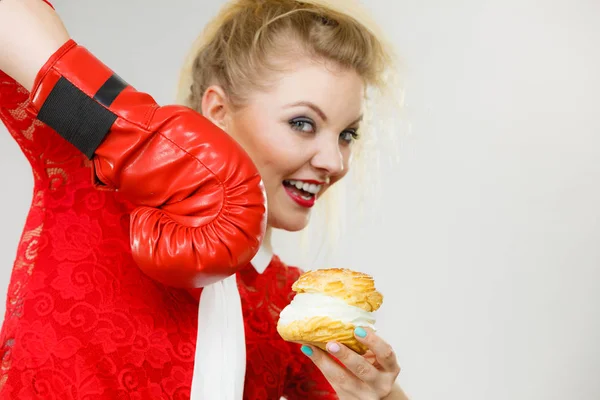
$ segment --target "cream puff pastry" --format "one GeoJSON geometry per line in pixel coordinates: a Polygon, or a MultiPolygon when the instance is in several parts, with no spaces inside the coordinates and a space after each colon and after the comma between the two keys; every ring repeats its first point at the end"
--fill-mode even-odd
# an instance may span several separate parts
{"type": "Polygon", "coordinates": [[[281,337],[287,341],[313,345],[325,350],[326,343],[330,341],[336,341],[345,345],[359,354],[364,354],[367,350],[366,346],[356,340],[354,333],[355,327],[359,326],[374,329],[375,317],[373,313],[382,305],[383,297],[375,288],[373,278],[366,274],[346,269],[335,268],[310,271],[299,277],[292,287],[296,294],[291,303],[281,311],[277,329],[281,337]]]}

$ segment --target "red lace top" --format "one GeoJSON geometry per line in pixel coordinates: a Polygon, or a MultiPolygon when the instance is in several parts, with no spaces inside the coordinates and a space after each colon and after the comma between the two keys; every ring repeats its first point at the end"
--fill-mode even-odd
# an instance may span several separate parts
{"type": "MultiPolygon", "coordinates": [[[[130,254],[128,234],[130,204],[114,192],[94,189],[88,162],[78,151],[52,130],[24,112],[29,93],[0,71],[0,116],[31,164],[35,183],[31,208],[23,231],[8,290],[5,318],[0,337],[0,399],[86,400],[145,399],[189,399],[193,368],[198,314],[198,300],[187,291],[166,287],[146,277],[135,265],[130,254]]],[[[285,265],[275,256],[261,275],[250,264],[237,275],[245,322],[247,364],[245,386],[245,399],[328,399],[337,398],[319,370],[299,350],[299,345],[284,342],[275,330],[278,313],[292,298],[291,286],[301,271],[285,265]]]]}

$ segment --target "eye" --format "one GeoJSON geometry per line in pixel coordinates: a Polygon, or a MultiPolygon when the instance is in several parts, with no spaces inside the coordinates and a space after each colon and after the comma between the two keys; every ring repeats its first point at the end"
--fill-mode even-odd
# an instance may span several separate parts
{"type": "Polygon", "coordinates": [[[291,120],[290,119],[289,123],[292,128],[293,129],[297,131],[308,133],[314,133],[315,131],[315,126],[314,122],[310,119],[306,118],[296,118],[291,120]]]}
{"type": "Polygon", "coordinates": [[[343,131],[340,135],[340,140],[342,140],[348,143],[351,143],[359,138],[359,135],[357,131],[353,129],[343,131]]]}

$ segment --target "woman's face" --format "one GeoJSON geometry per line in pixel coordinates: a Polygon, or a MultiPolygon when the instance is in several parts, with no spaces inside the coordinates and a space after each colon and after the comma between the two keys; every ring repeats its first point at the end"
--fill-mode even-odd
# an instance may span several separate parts
{"type": "MultiPolygon", "coordinates": [[[[253,159],[263,179],[267,195],[268,207],[268,226],[291,231],[301,230],[308,224],[312,207],[327,189],[347,174],[353,145],[362,113],[364,88],[362,79],[355,71],[339,68],[328,63],[304,60],[286,64],[286,72],[269,78],[272,83],[267,90],[251,92],[243,107],[224,112],[221,119],[223,128],[238,141],[253,159]]],[[[211,104],[206,95],[203,110],[211,104]]]]}

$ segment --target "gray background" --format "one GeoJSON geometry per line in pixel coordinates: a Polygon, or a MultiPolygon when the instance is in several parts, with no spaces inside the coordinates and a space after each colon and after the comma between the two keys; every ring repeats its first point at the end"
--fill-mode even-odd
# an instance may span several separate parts
{"type": "MultiPolygon", "coordinates": [[[[330,266],[349,267],[372,273],[386,298],[377,322],[382,335],[394,345],[404,369],[398,381],[415,400],[600,399],[600,312],[600,134],[600,50],[600,3],[596,0],[490,0],[402,0],[368,0],[376,17],[392,38],[406,65],[406,116],[412,130],[403,136],[398,164],[382,163],[382,197],[377,206],[364,206],[364,218],[359,220],[353,194],[369,187],[347,184],[346,227],[338,244],[329,255],[301,245],[301,234],[278,234],[276,244],[283,259],[306,268],[330,266]]],[[[71,34],[138,89],[149,91],[162,104],[174,100],[179,67],[191,42],[222,1],[56,0],[55,4],[71,34]]],[[[0,181],[2,185],[0,241],[0,293],[4,298],[19,237],[31,199],[32,175],[27,162],[10,136],[0,127],[0,181]]]]}

